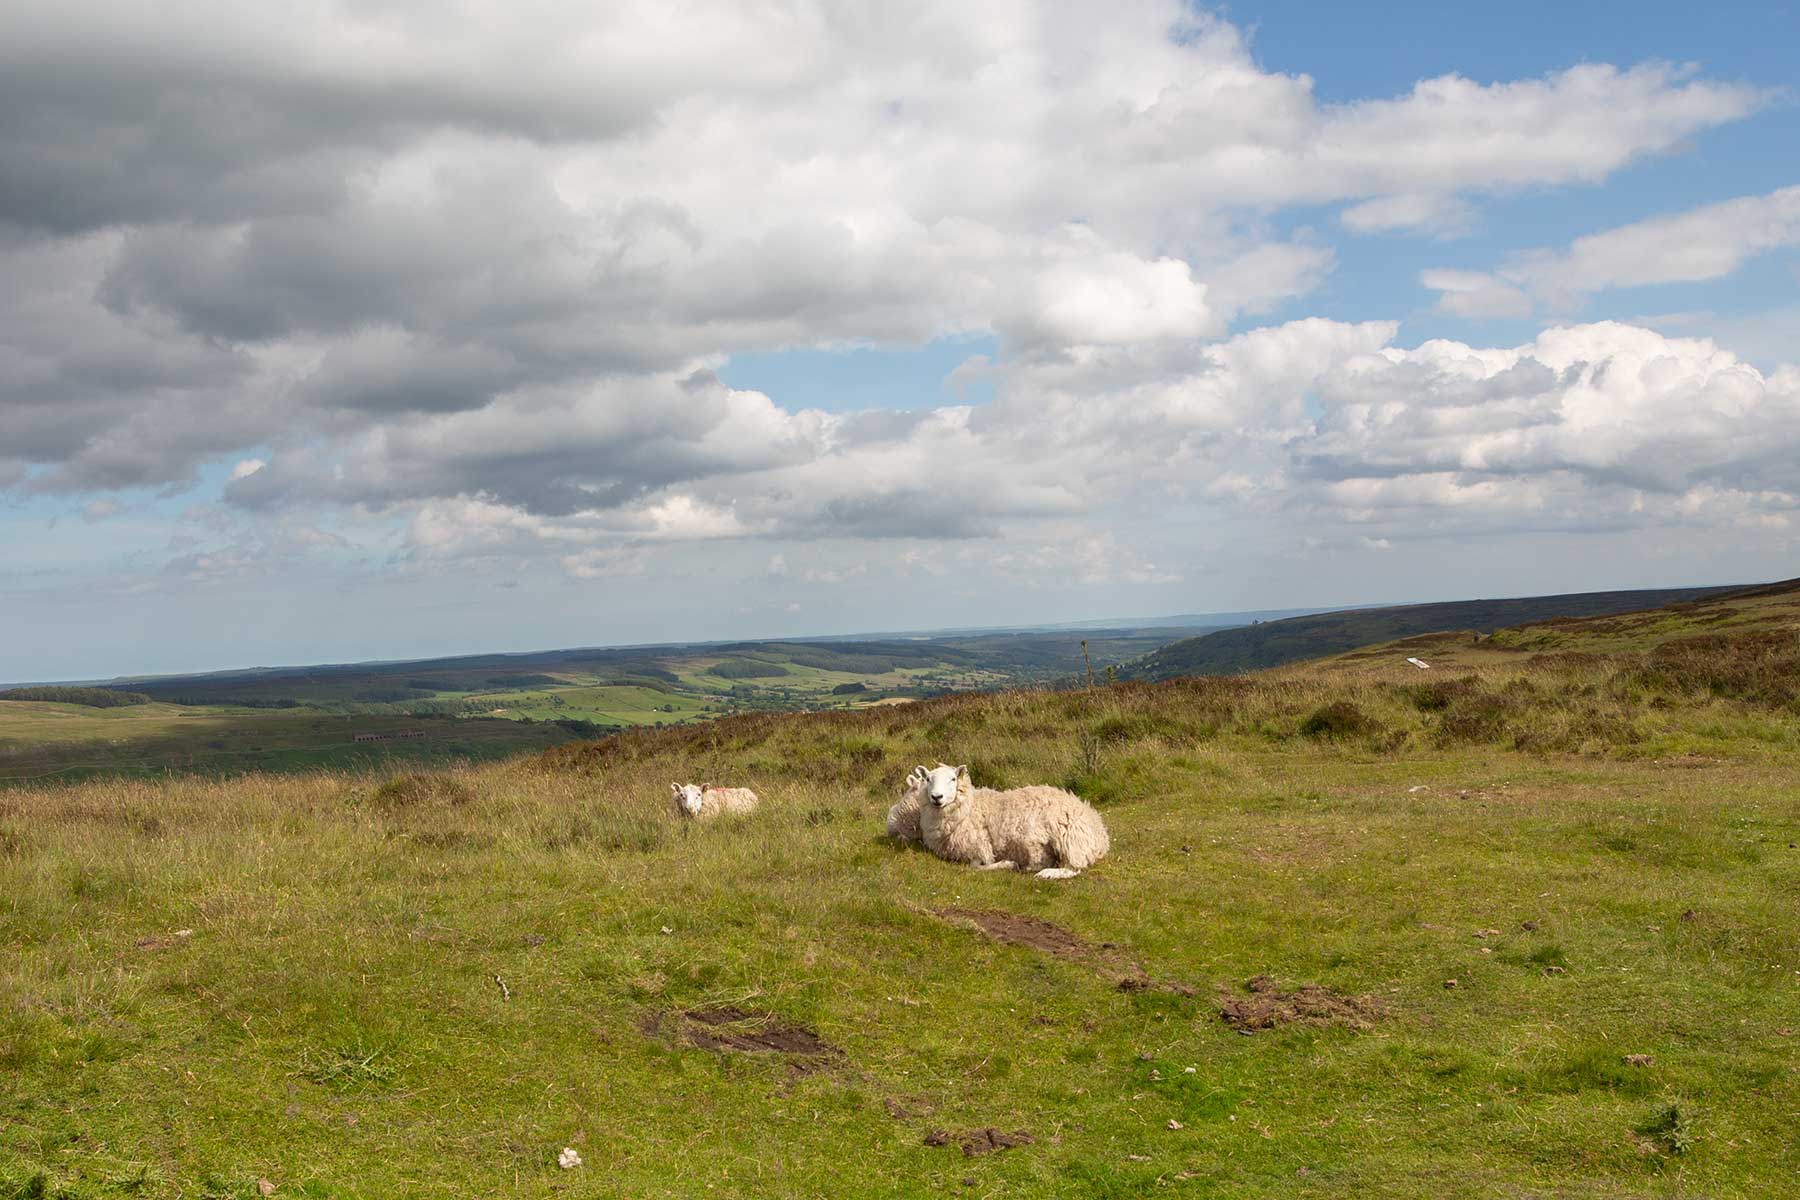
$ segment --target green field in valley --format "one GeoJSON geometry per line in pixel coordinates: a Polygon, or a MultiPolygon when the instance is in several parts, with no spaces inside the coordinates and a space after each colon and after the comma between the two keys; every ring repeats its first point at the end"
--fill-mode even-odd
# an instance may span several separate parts
{"type": "Polygon", "coordinates": [[[623,726],[673,724],[697,717],[720,714],[723,706],[702,696],[674,691],[658,691],[627,685],[604,685],[596,686],[575,686],[541,691],[485,694],[480,699],[492,715],[514,719],[551,720],[573,718],[623,726]]]}

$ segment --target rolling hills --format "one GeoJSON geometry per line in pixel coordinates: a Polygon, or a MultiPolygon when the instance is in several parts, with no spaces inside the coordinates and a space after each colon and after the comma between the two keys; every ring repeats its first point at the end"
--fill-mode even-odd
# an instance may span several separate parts
{"type": "Polygon", "coordinates": [[[1501,627],[1551,619],[1588,617],[1648,609],[1741,590],[1736,587],[1700,587],[1692,588],[1584,593],[1506,599],[1448,602],[1338,611],[1269,621],[1209,633],[1171,643],[1119,669],[1124,678],[1156,680],[1195,675],[1232,674],[1332,655],[1359,647],[1416,635],[1453,630],[1488,632],[1501,627]]]}
{"type": "Polygon", "coordinates": [[[708,721],[730,713],[864,707],[956,691],[1014,686],[1078,673],[1090,654],[1098,671],[1161,646],[1186,631],[1162,626],[1144,629],[987,631],[914,638],[835,639],[563,650],[526,654],[237,671],[114,681],[106,687],[41,686],[0,690],[0,787],[21,780],[113,774],[238,773],[248,770],[375,769],[390,761],[423,764],[502,757],[525,749],[637,727],[708,721]]]}
{"type": "Polygon", "coordinates": [[[0,1196],[259,1196],[264,1179],[277,1196],[1250,1196],[1769,1196],[1796,1176],[1800,1021],[1800,589],[1788,585],[1638,613],[1424,637],[1246,676],[971,694],[824,713],[757,712],[558,747],[502,763],[419,772],[97,781],[0,793],[0,1196]],[[1113,854],[1066,885],[956,867],[880,837],[881,814],[914,761],[968,761],[981,783],[1061,782],[1094,799],[1113,833],[1113,854]],[[668,780],[703,777],[758,787],[765,809],[746,821],[687,827],[667,813],[668,780]]]}

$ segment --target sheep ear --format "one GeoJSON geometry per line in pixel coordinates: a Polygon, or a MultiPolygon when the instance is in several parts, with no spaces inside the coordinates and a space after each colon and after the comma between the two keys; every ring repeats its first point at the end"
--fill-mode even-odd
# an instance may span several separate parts
{"type": "Polygon", "coordinates": [[[673,793],[679,795],[681,791],[681,785],[677,783],[671,782],[670,786],[673,793]]]}
{"type": "Polygon", "coordinates": [[[929,774],[928,770],[922,765],[916,765],[907,777],[907,781],[910,783],[925,777],[929,774]]]}
{"type": "Polygon", "coordinates": [[[957,766],[956,770],[959,778],[969,778],[969,770],[967,764],[957,766]]]}

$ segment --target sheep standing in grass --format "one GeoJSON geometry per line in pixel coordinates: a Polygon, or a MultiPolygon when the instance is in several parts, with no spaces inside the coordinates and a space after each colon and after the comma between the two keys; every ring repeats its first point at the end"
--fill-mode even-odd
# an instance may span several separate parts
{"type": "Polygon", "coordinates": [[[1109,837],[1099,813],[1080,798],[1060,788],[1036,785],[1003,791],[974,787],[966,766],[939,765],[935,770],[916,769],[924,774],[925,798],[918,818],[924,844],[940,857],[986,869],[1016,869],[1033,871],[1041,879],[1068,879],[1100,860],[1109,850],[1109,837]]]}
{"type": "Polygon", "coordinates": [[[760,803],[756,794],[750,788],[672,783],[672,802],[676,815],[690,819],[708,819],[723,813],[743,815],[754,812],[760,803]]]}
{"type": "Polygon", "coordinates": [[[920,814],[925,796],[928,775],[923,766],[917,766],[907,777],[904,790],[899,800],[888,809],[886,820],[886,831],[888,835],[909,843],[921,843],[920,814]]]}

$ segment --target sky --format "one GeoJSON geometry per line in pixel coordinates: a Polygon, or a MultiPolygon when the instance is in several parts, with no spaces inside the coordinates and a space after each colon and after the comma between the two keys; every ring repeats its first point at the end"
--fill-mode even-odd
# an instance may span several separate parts
{"type": "Polygon", "coordinates": [[[0,681],[52,679],[590,645],[817,634],[1770,580],[1800,573],[1800,3],[1185,3],[1180,0],[550,2],[546,0],[290,0],[275,7],[186,0],[0,1],[0,681]]]}

